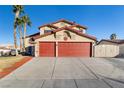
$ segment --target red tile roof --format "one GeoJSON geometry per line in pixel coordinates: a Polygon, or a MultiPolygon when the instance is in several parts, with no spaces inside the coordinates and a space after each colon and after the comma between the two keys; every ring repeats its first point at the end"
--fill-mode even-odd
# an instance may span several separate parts
{"type": "Polygon", "coordinates": [[[84,34],[80,32],[79,31],[79,30],[72,29],[72,27],[80,27],[86,29],[88,28],[84,26],[82,26],[74,22],[71,22],[64,19],[60,19],[62,20],[59,20],[50,24],[46,24],[42,26],[39,27],[39,29],[42,27],[46,26],[55,28],[56,29],[50,32],[46,33],[45,33],[42,35],[40,35],[40,32],[27,36],[28,37],[34,37],[32,38],[37,39],[45,36],[50,35],[59,31],[64,30],[69,30],[81,36],[83,36],[91,39],[96,40],[96,38],[92,36],[85,34],[84,34]],[[62,27],[60,28],[56,26],[52,25],[59,22],[65,22],[70,24],[72,25],[67,27],[66,25],[66,27],[62,27]]]}
{"type": "Polygon", "coordinates": [[[67,20],[63,19],[61,19],[57,21],[50,24],[55,24],[61,22],[65,22],[69,24],[74,25],[75,23],[76,22],[71,22],[67,20]]]}
{"type": "Polygon", "coordinates": [[[80,27],[86,29],[87,29],[87,27],[79,25],[80,24],[74,24],[76,25],[68,26],[72,28],[73,27],[80,27]]]}
{"type": "Polygon", "coordinates": [[[27,36],[26,37],[26,38],[31,37],[39,36],[40,34],[40,32],[27,36]]]}
{"type": "Polygon", "coordinates": [[[34,37],[34,39],[37,39],[45,36],[50,35],[59,31],[64,30],[68,30],[73,32],[81,36],[89,38],[96,41],[96,37],[85,34],[82,33],[77,30],[73,29],[69,27],[61,27],[63,28],[59,28],[55,30],[54,30],[51,32],[46,33],[42,35],[34,37]]]}
{"type": "Polygon", "coordinates": [[[52,27],[56,29],[58,28],[58,27],[51,24],[46,24],[44,25],[43,25],[37,28],[41,29],[39,28],[47,26],[49,27],[52,27]]]}
{"type": "Polygon", "coordinates": [[[80,27],[86,29],[88,28],[84,26],[82,26],[74,22],[69,21],[64,19],[61,19],[55,22],[51,22],[53,23],[43,25],[37,28],[41,29],[40,28],[45,26],[52,27],[57,29],[59,27],[52,25],[60,22],[65,22],[72,25],[73,28],[75,26],[80,27]]]}

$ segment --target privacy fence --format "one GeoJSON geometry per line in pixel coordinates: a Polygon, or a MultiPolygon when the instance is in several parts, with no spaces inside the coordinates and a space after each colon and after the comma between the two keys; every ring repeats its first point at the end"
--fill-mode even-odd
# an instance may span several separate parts
{"type": "Polygon", "coordinates": [[[115,45],[97,45],[95,46],[94,47],[94,57],[115,57],[119,55],[119,46],[115,45]]]}

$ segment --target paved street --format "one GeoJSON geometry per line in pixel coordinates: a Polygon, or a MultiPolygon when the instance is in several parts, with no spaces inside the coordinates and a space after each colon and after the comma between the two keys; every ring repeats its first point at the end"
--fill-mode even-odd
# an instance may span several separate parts
{"type": "Polygon", "coordinates": [[[0,80],[0,87],[4,87],[11,88],[9,87],[16,88],[109,88],[120,87],[124,87],[124,59],[116,58],[70,58],[72,57],[68,58],[63,57],[59,58],[49,57],[38,57],[34,58],[29,62],[25,64],[16,70],[12,72],[12,73],[5,77],[0,80]]]}

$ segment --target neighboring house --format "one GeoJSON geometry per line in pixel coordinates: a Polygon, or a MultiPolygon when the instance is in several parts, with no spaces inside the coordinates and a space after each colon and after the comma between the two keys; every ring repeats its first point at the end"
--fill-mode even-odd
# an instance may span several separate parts
{"type": "Polygon", "coordinates": [[[111,40],[107,39],[103,39],[99,42],[98,43],[97,45],[103,45],[101,44],[108,45],[120,45],[124,44],[124,40],[122,39],[111,40]]]}
{"type": "Polygon", "coordinates": [[[0,56],[6,55],[10,55],[11,50],[11,46],[9,45],[0,45],[0,56]]]}
{"type": "Polygon", "coordinates": [[[93,47],[96,43],[96,37],[89,35],[86,33],[87,27],[83,26],[80,25],[74,22],[71,22],[63,19],[49,24],[48,24],[40,26],[39,29],[41,31],[32,35],[27,36],[26,39],[26,45],[28,52],[29,52],[37,57],[39,56],[44,57],[44,56],[47,57],[89,57],[93,56],[93,47]]]}
{"type": "Polygon", "coordinates": [[[0,44],[0,49],[13,49],[15,47],[11,44],[0,44]]]}
{"type": "Polygon", "coordinates": [[[98,45],[96,45],[94,50],[95,50],[94,56],[97,57],[117,57],[124,56],[124,40],[122,39],[111,40],[107,39],[103,39],[96,44],[98,45]]]}

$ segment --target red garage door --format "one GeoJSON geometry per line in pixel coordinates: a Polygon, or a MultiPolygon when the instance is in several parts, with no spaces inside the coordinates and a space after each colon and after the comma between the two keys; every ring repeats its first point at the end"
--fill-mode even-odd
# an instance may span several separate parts
{"type": "Polygon", "coordinates": [[[40,42],[39,45],[39,56],[44,57],[55,57],[55,52],[56,54],[55,47],[55,42],[40,42]]]}
{"type": "Polygon", "coordinates": [[[83,43],[73,42],[75,43],[69,42],[59,42],[58,45],[58,56],[63,57],[90,57],[91,55],[91,51],[92,47],[91,49],[91,43],[83,43]]]}

